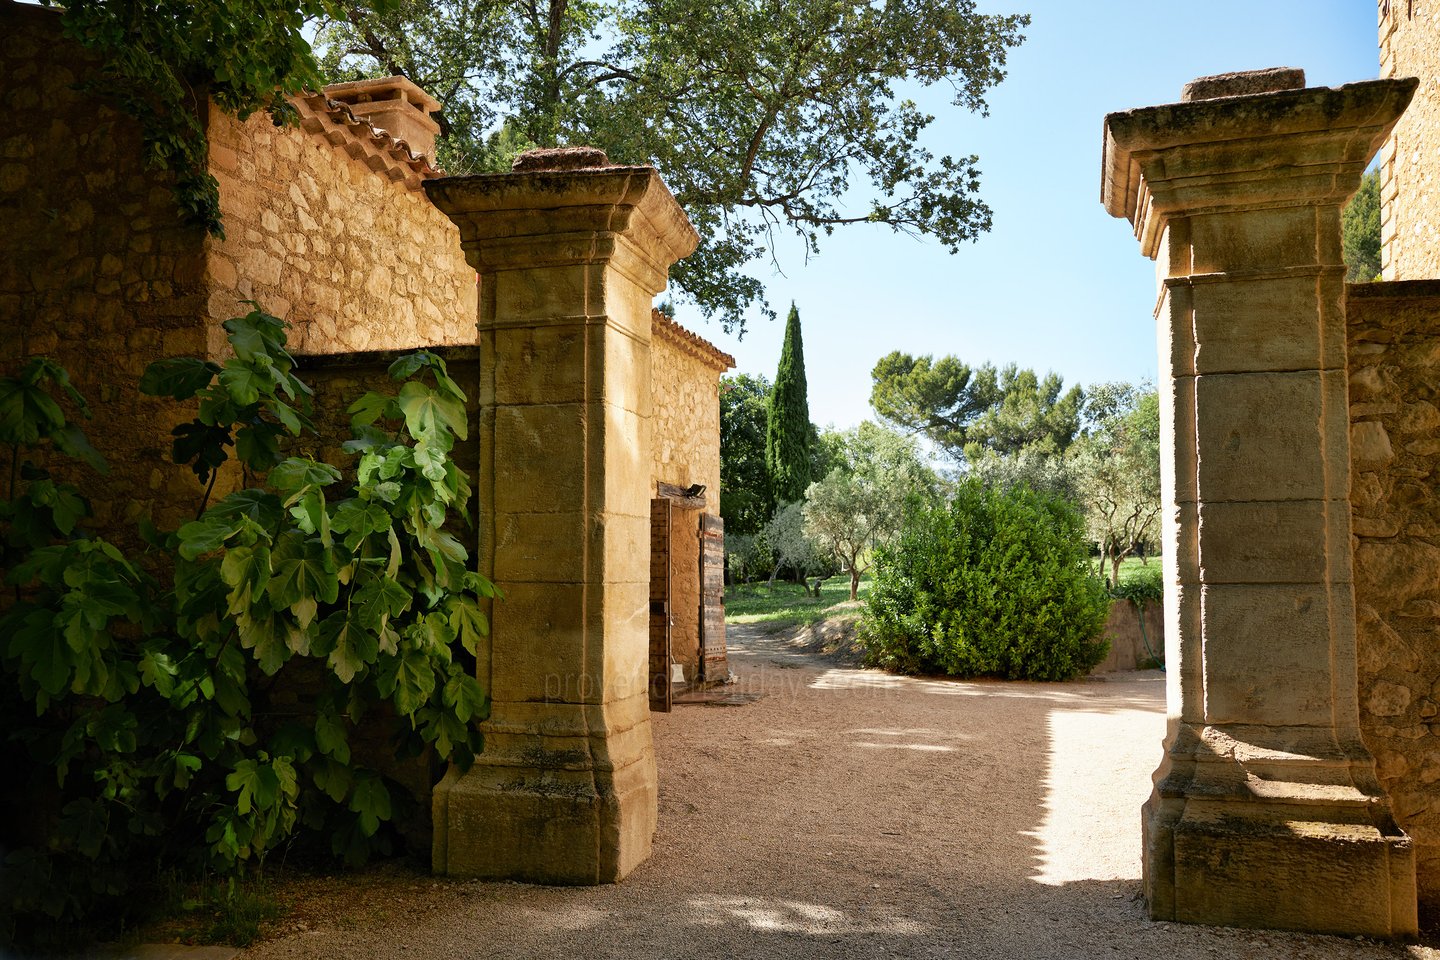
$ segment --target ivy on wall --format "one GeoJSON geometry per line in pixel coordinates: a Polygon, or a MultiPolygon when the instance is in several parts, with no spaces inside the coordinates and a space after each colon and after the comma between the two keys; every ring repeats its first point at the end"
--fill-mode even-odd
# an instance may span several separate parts
{"type": "MultiPolygon", "coordinates": [[[[209,98],[222,109],[243,119],[259,109],[268,110],[278,125],[295,119],[286,95],[323,86],[312,50],[301,30],[308,18],[339,13],[337,0],[41,0],[48,6],[61,7],[64,34],[100,56],[100,74],[86,83],[87,91],[103,98],[139,122],[147,166],[174,174],[173,194],[183,219],[221,238],[223,234],[217,181],[208,171],[205,126],[209,98]]],[[[377,0],[372,6],[383,9],[394,0],[377,0]]]]}

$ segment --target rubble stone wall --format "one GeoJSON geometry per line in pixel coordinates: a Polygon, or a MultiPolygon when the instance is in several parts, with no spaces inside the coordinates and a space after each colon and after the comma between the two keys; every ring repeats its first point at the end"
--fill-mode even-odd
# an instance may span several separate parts
{"type": "Polygon", "coordinates": [[[1382,220],[1382,279],[1394,281],[1440,277],[1440,5],[1412,0],[1389,0],[1379,4],[1380,74],[1382,78],[1418,77],[1421,81],[1414,98],[1380,153],[1382,220]]]}
{"type": "Polygon", "coordinates": [[[1105,660],[1093,669],[1091,673],[1103,673],[1141,669],[1155,659],[1163,660],[1165,647],[1165,621],[1163,604],[1158,602],[1147,603],[1142,612],[1137,610],[1135,603],[1129,600],[1116,600],[1111,603],[1103,633],[1110,641],[1110,649],[1105,660]],[[1140,622],[1143,615],[1143,630],[1140,622]]]}
{"type": "Polygon", "coordinates": [[[298,126],[277,127],[262,113],[242,122],[212,107],[209,128],[211,170],[218,180],[227,238],[208,242],[209,314],[216,322],[246,310],[240,301],[254,299],[272,314],[292,322],[291,345],[295,352],[316,354],[403,349],[427,345],[472,344],[476,341],[476,280],[461,251],[457,226],[429,202],[424,193],[298,126]]]}
{"type": "Polygon", "coordinates": [[[653,480],[684,486],[701,483],[706,485],[706,512],[718,515],[720,488],[720,432],[719,377],[734,361],[656,312],[651,349],[653,480]]]}
{"type": "Polygon", "coordinates": [[[1440,808],[1432,803],[1440,784],[1440,502],[1435,489],[1440,473],[1440,280],[1350,285],[1348,289],[1349,395],[1351,422],[1351,470],[1361,727],[1399,823],[1415,841],[1421,904],[1440,908],[1440,808]]]}
{"type": "Polygon", "coordinates": [[[113,468],[108,477],[70,475],[93,497],[97,525],[122,542],[138,517],[150,515],[163,526],[191,518],[201,490],[189,470],[169,464],[170,427],[185,418],[177,404],[140,395],[137,384],[146,364],[163,355],[202,355],[207,343],[196,318],[204,312],[203,231],[180,223],[168,179],[144,168],[138,126],[88,93],[75,89],[91,61],[78,46],[60,37],[58,14],[45,8],[0,2],[0,102],[9,121],[0,137],[0,374],[12,374],[28,356],[47,356],[65,365],[94,414],[82,427],[113,468]]]}

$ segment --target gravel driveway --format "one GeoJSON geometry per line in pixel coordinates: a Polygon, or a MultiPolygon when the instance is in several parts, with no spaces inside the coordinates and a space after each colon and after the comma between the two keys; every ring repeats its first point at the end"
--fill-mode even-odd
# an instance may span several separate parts
{"type": "Polygon", "coordinates": [[[491,958],[973,957],[980,958],[1323,958],[1440,957],[1440,952],[1334,938],[1151,923],[1139,898],[1139,809],[1149,790],[1164,728],[1163,677],[1158,673],[1125,674],[1068,684],[960,683],[909,679],[845,667],[750,627],[730,627],[735,705],[685,704],[653,721],[660,774],[660,825],[652,858],[622,884],[594,889],[436,880],[404,871],[321,884],[287,932],[242,954],[246,960],[293,958],[491,958]]]}

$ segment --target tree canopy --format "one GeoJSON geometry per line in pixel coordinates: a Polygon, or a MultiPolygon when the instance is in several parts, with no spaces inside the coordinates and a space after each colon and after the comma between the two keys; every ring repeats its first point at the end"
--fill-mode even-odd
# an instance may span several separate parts
{"type": "Polygon", "coordinates": [[[760,531],[774,510],[765,458],[767,411],[770,384],[764,377],[741,373],[721,378],[720,387],[721,512],[727,536],[752,535],[760,531]]]}
{"type": "Polygon", "coordinates": [[[793,232],[811,253],[836,226],[871,222],[908,234],[933,236],[952,251],[989,228],[992,213],[980,199],[977,156],[936,156],[924,146],[923,132],[935,119],[897,91],[900,83],[947,86],[955,106],[984,114],[986,92],[1004,78],[1008,50],[1022,41],[1028,15],[979,14],[974,0],[642,0],[401,0],[390,12],[377,12],[367,0],[335,0],[343,11],[316,35],[322,61],[333,80],[402,72],[442,100],[443,161],[458,172],[502,169],[513,153],[530,145],[588,144],[603,148],[616,163],[655,163],[702,236],[701,249],[671,270],[676,286],[708,315],[743,331],[745,313],[753,304],[771,316],[760,281],[740,268],[775,254],[781,233],[793,232]]]}
{"type": "Polygon", "coordinates": [[[910,498],[932,499],[938,490],[938,479],[921,457],[915,439],[868,421],[843,434],[842,464],[808,488],[804,507],[805,529],[810,538],[823,544],[850,575],[850,600],[857,597],[860,576],[867,567],[874,548],[899,533],[910,498]]]}
{"type": "Polygon", "coordinates": [[[1342,212],[1342,233],[1343,255],[1347,267],[1346,280],[1350,282],[1368,282],[1379,278],[1381,270],[1381,218],[1378,171],[1372,170],[1363,177],[1358,191],[1342,212]]]}
{"type": "Polygon", "coordinates": [[[1160,427],[1158,394],[1152,387],[1118,383],[1092,386],[1088,415],[1092,425],[1084,436],[1074,444],[1067,457],[1090,535],[1110,564],[1110,583],[1118,585],[1121,561],[1158,535],[1161,507],[1160,470],[1160,427]]]}
{"type": "Polygon", "coordinates": [[[872,371],[871,404],[879,416],[902,430],[923,435],[958,462],[973,462],[989,454],[1009,457],[1029,448],[1047,454],[1062,454],[1079,432],[1085,392],[1077,385],[1065,391],[1061,377],[1051,372],[1040,378],[1034,371],[1011,364],[1000,369],[988,364],[973,368],[953,356],[914,356],[896,351],[880,359],[872,371]]]}

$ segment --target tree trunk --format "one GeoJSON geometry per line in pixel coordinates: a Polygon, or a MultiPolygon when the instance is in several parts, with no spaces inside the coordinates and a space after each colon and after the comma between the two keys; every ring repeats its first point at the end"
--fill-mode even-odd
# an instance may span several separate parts
{"type": "Polygon", "coordinates": [[[856,564],[852,564],[850,571],[850,590],[849,597],[850,601],[855,601],[858,597],[858,587],[860,580],[860,573],[856,564]]]}

